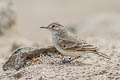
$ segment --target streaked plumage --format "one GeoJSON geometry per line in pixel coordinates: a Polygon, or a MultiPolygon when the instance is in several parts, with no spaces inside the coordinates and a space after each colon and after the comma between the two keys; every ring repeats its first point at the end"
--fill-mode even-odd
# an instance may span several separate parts
{"type": "Polygon", "coordinates": [[[110,59],[108,56],[102,53],[98,52],[98,48],[94,46],[89,44],[85,41],[78,38],[77,36],[73,35],[67,31],[66,30],[63,25],[62,25],[58,23],[53,23],[51,24],[46,27],[40,27],[42,28],[46,28],[50,30],[52,34],[52,38],[53,42],[55,45],[56,49],[60,52],[61,52],[62,55],[76,57],[80,56],[87,53],[93,53],[104,57],[110,59]]]}

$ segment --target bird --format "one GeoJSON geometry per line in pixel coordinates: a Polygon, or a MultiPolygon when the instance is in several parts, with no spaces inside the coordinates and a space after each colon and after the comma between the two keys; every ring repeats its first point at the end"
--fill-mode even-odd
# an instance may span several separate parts
{"type": "Polygon", "coordinates": [[[52,41],[55,47],[63,56],[67,56],[74,57],[74,58],[68,61],[63,60],[65,61],[63,61],[64,63],[73,61],[74,60],[79,58],[83,55],[87,53],[91,53],[96,54],[105,58],[109,59],[111,58],[107,55],[100,52],[99,51],[99,50],[96,46],[89,44],[84,40],[80,39],[78,36],[74,35],[68,31],[66,29],[64,26],[57,22],[54,22],[50,24],[47,26],[43,26],[39,28],[41,28],[48,29],[52,34],[52,41]]]}

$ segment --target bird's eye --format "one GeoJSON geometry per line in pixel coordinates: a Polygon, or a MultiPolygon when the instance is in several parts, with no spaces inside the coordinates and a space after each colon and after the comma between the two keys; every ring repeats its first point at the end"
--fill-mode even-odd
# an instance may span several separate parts
{"type": "Polygon", "coordinates": [[[54,25],[51,27],[54,28],[56,26],[54,25]]]}

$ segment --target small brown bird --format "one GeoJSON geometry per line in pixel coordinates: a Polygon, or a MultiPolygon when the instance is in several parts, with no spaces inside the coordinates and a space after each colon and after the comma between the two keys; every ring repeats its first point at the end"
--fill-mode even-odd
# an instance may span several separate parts
{"type": "Polygon", "coordinates": [[[52,40],[55,46],[55,47],[62,55],[67,56],[75,57],[76,58],[69,60],[72,61],[80,57],[84,54],[89,53],[93,53],[106,58],[109,59],[110,59],[110,57],[100,52],[98,52],[98,48],[93,46],[94,45],[91,45],[87,43],[83,40],[80,40],[77,36],[73,35],[66,30],[64,26],[58,23],[52,23],[46,27],[39,27],[42,28],[47,29],[51,31],[52,35],[52,40]]]}

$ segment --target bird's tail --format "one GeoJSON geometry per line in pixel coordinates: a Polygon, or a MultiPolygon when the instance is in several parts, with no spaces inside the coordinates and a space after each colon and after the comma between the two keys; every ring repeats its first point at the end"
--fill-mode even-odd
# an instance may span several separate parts
{"type": "Polygon", "coordinates": [[[110,59],[111,59],[111,57],[101,52],[96,52],[96,54],[105,58],[110,59]]]}

